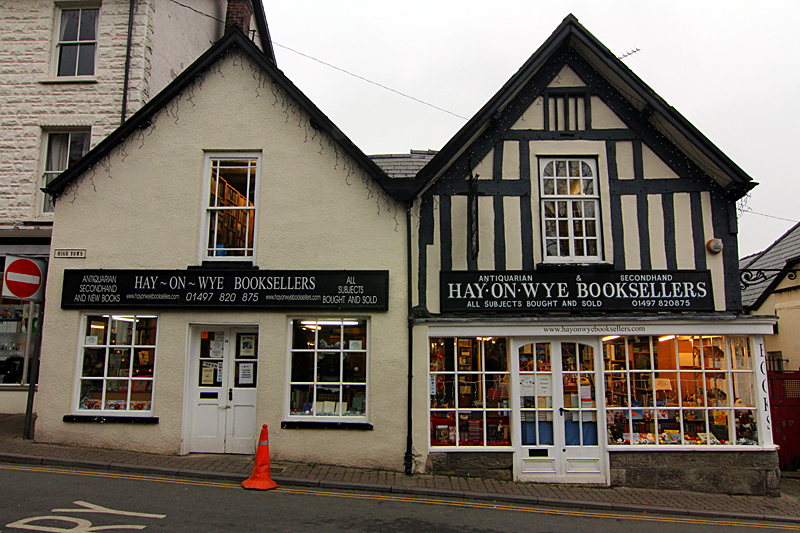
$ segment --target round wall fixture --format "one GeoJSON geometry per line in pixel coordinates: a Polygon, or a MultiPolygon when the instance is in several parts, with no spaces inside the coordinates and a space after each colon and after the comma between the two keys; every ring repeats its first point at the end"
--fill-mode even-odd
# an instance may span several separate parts
{"type": "Polygon", "coordinates": [[[717,238],[713,238],[706,243],[707,250],[711,253],[716,254],[720,253],[723,249],[723,243],[721,239],[717,238]]]}

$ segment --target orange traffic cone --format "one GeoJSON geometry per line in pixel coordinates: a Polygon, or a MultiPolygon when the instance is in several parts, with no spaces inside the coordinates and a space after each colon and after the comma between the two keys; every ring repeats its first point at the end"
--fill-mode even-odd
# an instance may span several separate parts
{"type": "Polygon", "coordinates": [[[246,489],[267,490],[276,488],[277,484],[271,479],[270,466],[268,432],[268,427],[264,423],[261,433],[256,453],[254,470],[252,475],[246,480],[242,482],[242,486],[246,489]]]}

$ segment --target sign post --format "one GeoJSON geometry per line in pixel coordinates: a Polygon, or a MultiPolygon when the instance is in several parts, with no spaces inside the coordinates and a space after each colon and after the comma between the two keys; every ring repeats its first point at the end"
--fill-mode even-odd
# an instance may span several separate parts
{"type": "Polygon", "coordinates": [[[34,302],[43,302],[47,267],[47,263],[43,260],[12,256],[8,255],[6,259],[3,281],[2,296],[28,301],[29,307],[27,314],[25,360],[23,366],[23,377],[30,375],[25,419],[23,433],[23,439],[27,440],[31,439],[32,417],[35,390],[38,374],[38,366],[39,358],[34,356],[34,352],[32,344],[34,319],[34,302]],[[30,365],[30,373],[27,372],[30,365]]]}

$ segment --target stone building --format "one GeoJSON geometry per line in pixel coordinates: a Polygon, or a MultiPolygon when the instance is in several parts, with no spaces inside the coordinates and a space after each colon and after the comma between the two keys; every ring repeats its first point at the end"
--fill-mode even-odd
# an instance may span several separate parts
{"type": "MultiPolygon", "coordinates": [[[[269,57],[273,57],[261,1],[239,0],[196,0],[190,7],[166,0],[16,0],[0,4],[0,122],[0,263],[9,255],[48,259],[54,206],[41,189],[120,125],[224,34],[226,22],[242,24],[269,57]]],[[[24,408],[30,356],[37,351],[35,336],[29,343],[22,331],[22,317],[39,315],[39,304],[32,308],[8,296],[0,303],[3,319],[0,348],[0,412],[21,412],[24,408]]]]}

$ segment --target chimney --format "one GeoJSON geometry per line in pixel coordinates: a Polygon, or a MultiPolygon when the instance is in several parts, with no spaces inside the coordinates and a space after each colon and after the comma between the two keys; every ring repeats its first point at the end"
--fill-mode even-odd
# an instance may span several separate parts
{"type": "Polygon", "coordinates": [[[238,25],[245,33],[250,30],[250,25],[253,12],[252,0],[228,0],[227,6],[225,28],[226,33],[234,25],[238,25]]]}

